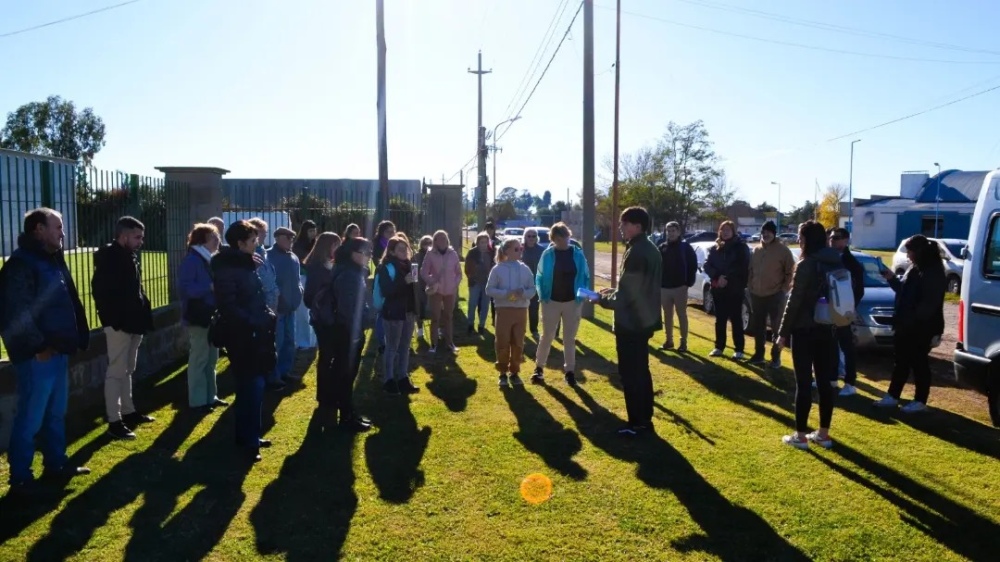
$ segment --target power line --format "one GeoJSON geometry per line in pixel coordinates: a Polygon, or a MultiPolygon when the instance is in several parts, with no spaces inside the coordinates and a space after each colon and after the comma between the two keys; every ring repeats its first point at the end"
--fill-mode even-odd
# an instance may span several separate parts
{"type": "MultiPolygon", "coordinates": [[[[622,13],[636,17],[657,21],[671,25],[728,36],[746,39],[760,42],[812,50],[857,56],[914,62],[926,62],[952,64],[1000,65],[1000,60],[992,61],[978,61],[935,59],[889,55],[823,47],[779,40],[769,39],[690,24],[640,13],[622,10],[622,13]]],[[[604,9],[614,9],[603,6],[597,6],[604,9]]]]}
{"type": "Polygon", "coordinates": [[[1000,84],[992,87],[942,104],[879,124],[874,126],[859,130],[832,138],[826,142],[830,142],[867,132],[909,119],[915,117],[928,113],[932,111],[956,104],[981,95],[1000,89],[1000,84]]]}
{"type": "Polygon", "coordinates": [[[1000,52],[940,42],[923,40],[876,31],[781,15],[775,13],[706,0],[675,0],[675,1],[712,9],[744,14],[750,16],[802,26],[847,34],[857,36],[886,39],[916,45],[922,45],[935,48],[982,54],[1000,55],[1000,52]]]}
{"type": "MultiPolygon", "coordinates": [[[[520,108],[513,117],[520,117],[523,111],[547,73],[551,65],[571,31],[574,24],[584,5],[584,2],[581,2],[571,21],[557,46],[531,91],[520,108]]],[[[494,139],[494,143],[498,142],[506,133],[515,121],[511,121],[502,132],[494,139]]]]}
{"type": "Polygon", "coordinates": [[[467,170],[470,166],[470,164],[474,162],[478,155],[478,150],[467,162],[460,166],[458,170],[452,176],[447,179],[444,183],[448,184],[457,176],[462,172],[467,170]]]}
{"type": "Polygon", "coordinates": [[[82,18],[123,7],[132,4],[139,2],[141,0],[129,0],[121,3],[97,9],[87,12],[71,16],[41,24],[0,34],[0,39],[17,35],[82,18]]]}
{"type": "Polygon", "coordinates": [[[545,53],[548,49],[554,37],[556,26],[562,19],[567,8],[569,0],[561,0],[560,4],[558,5],[538,47],[529,64],[527,69],[515,91],[512,98],[502,113],[506,115],[520,100],[523,95],[525,89],[537,71],[545,53]]]}

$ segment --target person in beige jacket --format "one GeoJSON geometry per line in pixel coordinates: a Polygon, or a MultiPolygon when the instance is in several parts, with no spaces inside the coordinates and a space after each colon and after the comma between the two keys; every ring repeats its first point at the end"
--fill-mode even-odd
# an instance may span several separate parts
{"type": "MultiPolygon", "coordinates": [[[[765,365],[766,320],[770,320],[772,330],[778,330],[787,294],[791,285],[795,265],[795,261],[790,249],[776,237],[777,228],[773,221],[768,221],[761,227],[761,245],[754,249],[751,258],[748,281],[751,303],[751,332],[755,339],[755,352],[750,361],[754,365],[765,365]]],[[[780,369],[780,347],[772,344],[771,353],[771,367],[780,369]]]]}

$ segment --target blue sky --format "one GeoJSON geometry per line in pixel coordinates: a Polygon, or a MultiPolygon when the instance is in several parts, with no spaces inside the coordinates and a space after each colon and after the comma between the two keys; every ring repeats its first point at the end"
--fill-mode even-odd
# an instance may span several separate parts
{"type": "MultiPolygon", "coordinates": [[[[837,1],[625,0],[622,24],[621,151],[628,152],[660,137],[669,121],[704,120],[732,182],[751,203],[778,201],[774,180],[782,183],[781,206],[785,211],[813,197],[814,183],[848,182],[850,140],[858,137],[854,166],[855,196],[898,193],[900,171],[942,168],[992,170],[1000,160],[1000,136],[996,132],[999,90],[896,124],[833,142],[827,140],[1000,84],[1000,48],[994,40],[1000,3],[965,1],[944,4],[930,0],[837,1]],[[774,21],[720,5],[748,8],[783,16],[916,39],[917,43],[774,21]],[[870,55],[861,56],[758,41],[724,33],[870,55]]],[[[98,167],[152,175],[160,165],[210,165],[232,170],[232,177],[377,178],[374,2],[314,0],[145,0],[116,10],[0,40],[0,115],[53,93],[93,108],[107,122],[107,145],[94,162],[98,167]]],[[[561,0],[387,0],[389,169],[391,178],[449,178],[475,153],[476,78],[466,72],[482,48],[485,66],[494,72],[484,77],[484,125],[489,129],[513,114],[509,108],[561,0]]],[[[499,185],[577,196],[582,180],[582,15],[523,113],[500,143],[499,185]]],[[[594,45],[598,176],[610,176],[600,165],[612,152],[613,117],[614,1],[596,0],[594,45]]],[[[0,0],[0,34],[116,3],[112,0],[0,0]]],[[[578,6],[573,0],[556,27],[556,39],[543,57],[546,62],[578,6]]]]}

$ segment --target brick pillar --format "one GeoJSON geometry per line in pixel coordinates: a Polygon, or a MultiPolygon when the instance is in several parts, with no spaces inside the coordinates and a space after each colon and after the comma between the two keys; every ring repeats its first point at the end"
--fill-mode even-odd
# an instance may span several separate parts
{"type": "Polygon", "coordinates": [[[463,246],[465,242],[463,234],[465,208],[463,204],[463,185],[428,185],[429,196],[425,231],[430,234],[438,230],[445,230],[448,234],[452,245],[460,256],[464,256],[463,246]]]}
{"type": "Polygon", "coordinates": [[[221,178],[230,171],[219,168],[207,167],[157,167],[156,169],[164,173],[167,205],[167,264],[170,277],[169,290],[171,302],[177,302],[179,298],[176,281],[179,265],[186,253],[186,236],[194,224],[206,221],[213,216],[222,216],[222,199],[221,178]]]}

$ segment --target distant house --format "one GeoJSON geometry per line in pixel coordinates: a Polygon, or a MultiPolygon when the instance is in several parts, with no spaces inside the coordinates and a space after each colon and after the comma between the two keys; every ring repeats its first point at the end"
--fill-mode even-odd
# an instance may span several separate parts
{"type": "Polygon", "coordinates": [[[938,238],[967,239],[973,212],[987,171],[946,170],[934,176],[923,173],[905,173],[901,175],[900,196],[878,196],[868,200],[856,199],[853,214],[852,244],[860,248],[896,248],[902,240],[915,234],[934,236],[936,223],[938,238]]]}

